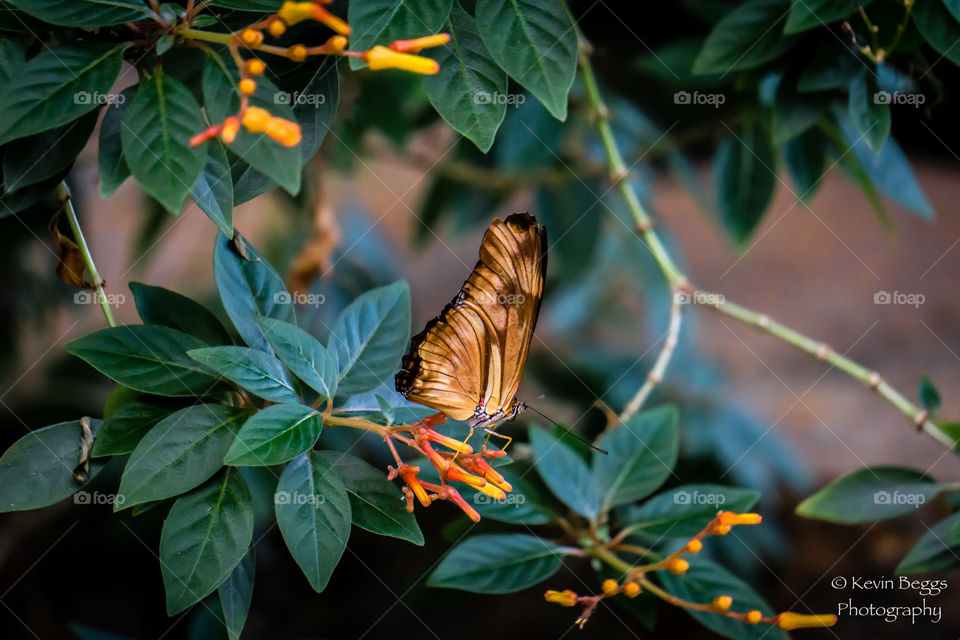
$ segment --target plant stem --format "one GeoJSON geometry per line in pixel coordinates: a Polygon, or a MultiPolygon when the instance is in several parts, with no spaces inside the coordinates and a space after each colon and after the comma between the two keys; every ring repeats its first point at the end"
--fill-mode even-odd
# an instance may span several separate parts
{"type": "Polygon", "coordinates": [[[89,275],[95,288],[98,302],[110,327],[116,327],[117,323],[109,306],[103,287],[103,281],[99,274],[81,228],[73,205],[70,190],[64,181],[59,184],[59,190],[65,213],[73,233],[74,239],[82,255],[86,271],[89,275]]]}
{"type": "Polygon", "coordinates": [[[661,382],[677,345],[682,322],[682,314],[679,297],[674,293],[670,314],[670,320],[664,345],[644,383],[628,403],[619,416],[620,423],[625,421],[637,412],[643,405],[647,398],[656,386],[661,382]]]}

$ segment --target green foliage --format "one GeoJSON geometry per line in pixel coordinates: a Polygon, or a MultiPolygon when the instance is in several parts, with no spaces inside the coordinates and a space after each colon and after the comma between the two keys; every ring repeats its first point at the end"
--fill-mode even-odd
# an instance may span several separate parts
{"type": "Polygon", "coordinates": [[[804,516],[842,523],[868,522],[895,517],[911,512],[927,503],[943,489],[934,479],[920,471],[904,467],[879,466],[864,468],[835,480],[821,490],[798,505],[797,513],[804,516]]]}
{"type": "Polygon", "coordinates": [[[290,403],[269,406],[251,417],[245,422],[227,453],[225,459],[226,463],[235,466],[268,466],[286,462],[312,448],[319,436],[322,428],[322,421],[319,413],[315,410],[300,404],[290,403]]]}
{"type": "Polygon", "coordinates": [[[896,568],[896,573],[901,574],[928,573],[938,573],[956,570],[960,565],[957,557],[960,550],[960,532],[957,524],[960,520],[960,514],[955,513],[931,527],[908,553],[896,568]]]}
{"type": "Polygon", "coordinates": [[[481,593],[511,593],[534,585],[548,578],[558,571],[562,563],[565,549],[547,540],[526,534],[495,534],[475,536],[458,545],[447,554],[427,580],[428,586],[458,589],[481,593]]]}
{"type": "Polygon", "coordinates": [[[720,509],[736,512],[748,512],[760,499],[760,493],[752,490],[708,484],[698,485],[684,485],[663,492],[649,499],[639,506],[633,506],[620,510],[620,517],[630,528],[656,537],[689,538],[700,532],[716,516],[716,512],[720,509]]]}

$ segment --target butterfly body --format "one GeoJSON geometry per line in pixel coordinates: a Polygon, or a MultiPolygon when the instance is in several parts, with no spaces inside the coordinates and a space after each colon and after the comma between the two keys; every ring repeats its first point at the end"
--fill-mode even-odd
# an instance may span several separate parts
{"type": "Polygon", "coordinates": [[[527,406],[515,398],[539,313],[546,267],[547,242],[546,229],[529,213],[515,213],[503,220],[495,219],[484,235],[477,264],[455,298],[411,340],[411,346],[395,379],[396,389],[411,401],[436,409],[454,420],[467,421],[471,427],[492,430],[498,423],[515,418],[527,406]]]}

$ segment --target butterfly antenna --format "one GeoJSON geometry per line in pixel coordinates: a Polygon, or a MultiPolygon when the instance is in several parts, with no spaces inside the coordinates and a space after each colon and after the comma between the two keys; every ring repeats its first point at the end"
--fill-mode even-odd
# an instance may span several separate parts
{"type": "Polygon", "coordinates": [[[559,424],[531,405],[525,404],[525,406],[557,427],[566,435],[571,436],[587,445],[596,451],[605,455],[609,455],[609,452],[596,446],[575,432],[559,424]]]}

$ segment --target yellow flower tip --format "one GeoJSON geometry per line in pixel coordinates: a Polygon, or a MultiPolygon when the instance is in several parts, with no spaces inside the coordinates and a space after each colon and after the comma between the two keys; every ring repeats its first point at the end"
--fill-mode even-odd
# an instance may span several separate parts
{"type": "Polygon", "coordinates": [[[344,21],[318,5],[313,5],[313,19],[324,24],[336,32],[341,35],[349,35],[351,32],[351,27],[344,21]]]}
{"type": "Polygon", "coordinates": [[[223,128],[221,133],[221,137],[224,143],[229,144],[233,142],[239,130],[240,124],[240,120],[235,115],[227,118],[224,122],[223,128]]]}
{"type": "Polygon", "coordinates": [[[739,525],[755,525],[762,523],[762,517],[756,513],[746,513],[742,514],[725,511],[721,511],[718,515],[720,524],[728,526],[739,525]]]}
{"type": "Polygon", "coordinates": [[[409,53],[417,53],[423,49],[446,45],[450,40],[450,34],[442,33],[429,36],[407,40],[398,40],[388,44],[389,48],[395,51],[409,53]]]}
{"type": "Polygon", "coordinates": [[[301,44],[297,44],[287,48],[287,58],[296,62],[301,62],[305,60],[307,56],[307,48],[301,44]]]}
{"type": "Polygon", "coordinates": [[[264,37],[262,32],[248,28],[243,30],[240,37],[241,41],[246,45],[250,47],[255,47],[262,44],[264,37]]]}
{"type": "Polygon", "coordinates": [[[313,18],[316,5],[312,2],[301,2],[285,1],[277,13],[277,17],[286,24],[293,25],[305,20],[313,18]]]}
{"type": "Polygon", "coordinates": [[[555,603],[567,607],[576,606],[578,597],[576,593],[569,589],[564,591],[549,590],[545,592],[544,597],[547,602],[555,603]]]}
{"type": "Polygon", "coordinates": [[[718,596],[712,601],[711,605],[715,611],[721,612],[725,612],[731,608],[732,604],[732,597],[724,595],[725,596],[718,596]]]}
{"type": "Polygon", "coordinates": [[[251,106],[244,111],[242,118],[242,124],[249,132],[255,134],[265,132],[268,121],[272,118],[269,112],[262,108],[251,106]]]}
{"type": "Polygon", "coordinates": [[[500,501],[507,499],[505,491],[490,483],[486,483],[478,489],[480,492],[490,496],[492,499],[500,501]]]}
{"type": "Polygon", "coordinates": [[[702,542],[698,539],[691,539],[686,546],[686,551],[695,554],[699,552],[702,548],[702,542]]]}
{"type": "Polygon", "coordinates": [[[750,610],[745,616],[744,620],[747,624],[754,625],[758,624],[762,619],[762,613],[758,610],[750,610]]]}
{"type": "Polygon", "coordinates": [[[336,35],[329,38],[325,44],[327,52],[333,54],[341,54],[346,48],[349,40],[344,36],[340,35],[336,35]]]}
{"type": "Polygon", "coordinates": [[[258,76],[263,74],[265,70],[265,63],[259,59],[253,58],[244,62],[244,69],[247,74],[254,76],[258,76]]]}
{"type": "Polygon", "coordinates": [[[265,132],[270,138],[288,147],[293,147],[300,143],[302,136],[300,125],[296,123],[277,117],[271,117],[266,124],[265,132]]]}
{"type": "Polygon", "coordinates": [[[269,32],[274,38],[282,36],[285,32],[287,27],[285,22],[280,19],[276,19],[269,24],[268,29],[269,32]]]}
{"type": "Polygon", "coordinates": [[[788,631],[804,628],[830,627],[835,625],[837,621],[837,616],[832,614],[815,614],[809,615],[790,612],[785,612],[778,615],[776,621],[777,626],[788,631]]]}
{"type": "Polygon", "coordinates": [[[615,595],[619,590],[619,586],[616,580],[611,579],[607,579],[603,581],[601,588],[604,595],[609,596],[615,595]]]}
{"type": "Polygon", "coordinates": [[[239,88],[240,92],[244,95],[249,95],[253,94],[256,90],[256,83],[253,79],[249,78],[245,78],[239,81],[239,88]]]}
{"type": "Polygon", "coordinates": [[[641,593],[641,589],[640,585],[635,582],[629,582],[624,585],[623,589],[623,593],[629,598],[635,598],[641,593]]]}
{"type": "Polygon", "coordinates": [[[375,46],[363,55],[371,70],[379,70],[391,68],[399,69],[426,75],[436,74],[439,70],[437,61],[427,58],[398,52],[383,46],[375,46]]]}
{"type": "Polygon", "coordinates": [[[685,573],[689,568],[689,562],[683,559],[679,558],[675,558],[670,561],[668,566],[668,570],[673,574],[678,575],[685,573]]]}

